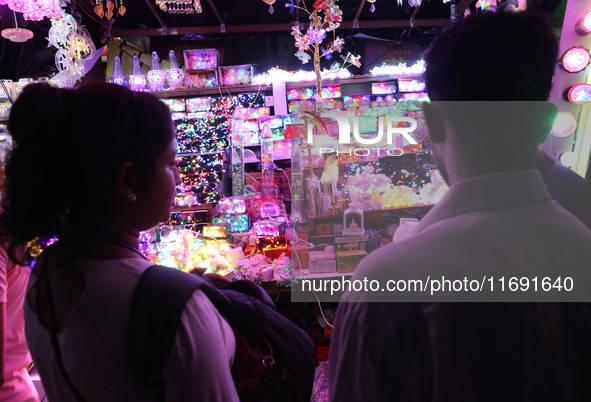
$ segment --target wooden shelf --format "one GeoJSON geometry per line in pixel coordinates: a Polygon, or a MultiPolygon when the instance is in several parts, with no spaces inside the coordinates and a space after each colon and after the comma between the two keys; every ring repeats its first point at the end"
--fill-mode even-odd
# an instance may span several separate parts
{"type": "MultiPolygon", "coordinates": [[[[432,205],[417,205],[413,206],[394,208],[389,208],[377,210],[364,210],[364,217],[379,214],[383,214],[397,211],[413,209],[422,208],[430,208],[432,205]]],[[[323,220],[323,219],[327,220],[334,219],[342,219],[343,213],[342,211],[337,214],[309,215],[308,217],[308,221],[323,220]]]]}
{"type": "Polygon", "coordinates": [[[203,96],[214,95],[226,97],[232,94],[255,92],[271,91],[273,87],[265,85],[240,85],[238,86],[222,86],[198,88],[193,88],[181,90],[163,91],[153,92],[154,95],[160,98],[169,98],[184,97],[203,96]]]}

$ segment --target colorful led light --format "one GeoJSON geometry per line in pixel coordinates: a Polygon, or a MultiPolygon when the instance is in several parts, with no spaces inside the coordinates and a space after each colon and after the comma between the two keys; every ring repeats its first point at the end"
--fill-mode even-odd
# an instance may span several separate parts
{"type": "Polygon", "coordinates": [[[158,91],[163,89],[166,78],[165,72],[161,70],[160,61],[157,52],[153,51],[151,57],[151,70],[147,74],[147,79],[149,87],[153,91],[158,91]]]}
{"type": "Polygon", "coordinates": [[[217,49],[196,49],[194,50],[184,50],[183,53],[187,70],[194,70],[215,69],[217,66],[217,49]]]}
{"type": "Polygon", "coordinates": [[[396,93],[397,92],[396,85],[395,83],[391,82],[382,82],[378,83],[372,83],[372,94],[375,95],[380,95],[396,93]]]}
{"type": "Polygon", "coordinates": [[[229,214],[224,214],[213,217],[213,223],[225,223],[231,225],[231,232],[235,233],[239,233],[248,231],[250,226],[249,215],[247,214],[241,214],[237,215],[229,214]]]}
{"type": "Polygon", "coordinates": [[[568,93],[568,100],[572,103],[576,105],[583,105],[591,100],[591,85],[584,83],[580,83],[571,87],[568,93]]]}
{"type": "Polygon", "coordinates": [[[576,32],[582,35],[585,35],[591,33],[591,12],[589,12],[577,23],[576,28],[576,32]]]}
{"type": "Polygon", "coordinates": [[[217,239],[226,238],[227,236],[226,230],[226,226],[218,225],[208,225],[203,228],[203,236],[208,238],[217,239]]]}
{"type": "Polygon", "coordinates": [[[292,100],[305,100],[310,99],[313,95],[314,93],[313,88],[308,87],[304,87],[302,88],[293,88],[288,91],[287,95],[287,99],[291,101],[292,100]]]}
{"type": "Polygon", "coordinates": [[[373,68],[370,72],[373,76],[384,75],[404,75],[408,76],[424,74],[425,70],[425,60],[418,60],[413,66],[407,67],[406,63],[401,63],[397,65],[387,65],[377,66],[373,68]]]}
{"type": "Polygon", "coordinates": [[[324,87],[323,86],[321,93],[322,99],[333,99],[340,98],[341,96],[341,86],[339,85],[329,85],[324,87]]]}
{"type": "Polygon", "coordinates": [[[574,46],[565,51],[561,59],[561,65],[564,70],[570,73],[577,73],[585,69],[590,63],[591,57],[589,50],[581,46],[574,46]]]}
{"type": "Polygon", "coordinates": [[[254,232],[255,236],[260,237],[273,237],[283,235],[285,232],[285,222],[278,221],[274,220],[264,220],[258,221],[253,223],[254,232]]]}
{"type": "Polygon", "coordinates": [[[252,82],[253,73],[253,69],[252,65],[240,65],[236,66],[223,66],[219,67],[220,77],[220,81],[222,86],[240,85],[250,85],[252,82]]]}
{"type": "Polygon", "coordinates": [[[262,237],[256,239],[256,247],[257,251],[262,252],[272,251],[277,250],[283,250],[287,249],[287,239],[285,235],[274,237],[262,237]]]}
{"type": "Polygon", "coordinates": [[[418,92],[425,91],[425,84],[424,80],[420,79],[400,79],[399,82],[399,91],[402,92],[418,92]]]}
{"type": "Polygon", "coordinates": [[[246,198],[230,197],[232,198],[225,198],[220,200],[216,207],[216,212],[220,214],[242,214],[246,213],[248,204],[248,199],[246,198]]]}
{"type": "Polygon", "coordinates": [[[567,137],[571,135],[576,131],[577,125],[577,121],[575,117],[572,113],[566,112],[559,112],[556,117],[551,130],[551,134],[558,138],[563,138],[567,137]]]}

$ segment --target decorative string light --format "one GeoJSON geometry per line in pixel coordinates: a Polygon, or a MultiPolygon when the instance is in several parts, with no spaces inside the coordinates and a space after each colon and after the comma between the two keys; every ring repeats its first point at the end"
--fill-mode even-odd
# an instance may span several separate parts
{"type": "Polygon", "coordinates": [[[425,72],[425,60],[420,60],[411,66],[409,68],[406,63],[400,63],[397,65],[389,65],[385,64],[381,66],[377,66],[373,68],[370,72],[372,76],[387,75],[404,75],[408,76],[421,75],[425,72]]]}

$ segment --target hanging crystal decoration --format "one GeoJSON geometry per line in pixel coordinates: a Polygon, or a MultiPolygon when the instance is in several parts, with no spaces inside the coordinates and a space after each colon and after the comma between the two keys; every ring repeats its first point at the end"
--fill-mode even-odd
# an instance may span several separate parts
{"type": "Polygon", "coordinates": [[[271,14],[275,13],[274,12],[273,4],[277,1],[275,0],[263,0],[264,2],[270,6],[269,9],[269,13],[271,14]]]}
{"type": "Polygon", "coordinates": [[[129,80],[130,89],[137,91],[145,91],[146,80],[144,75],[141,69],[141,63],[138,55],[134,55],[132,63],[132,75],[130,75],[129,80]]]}
{"type": "Polygon", "coordinates": [[[374,4],[376,0],[367,0],[367,1],[372,4],[371,5],[370,10],[372,13],[375,12],[375,8],[376,9],[374,4]]]}

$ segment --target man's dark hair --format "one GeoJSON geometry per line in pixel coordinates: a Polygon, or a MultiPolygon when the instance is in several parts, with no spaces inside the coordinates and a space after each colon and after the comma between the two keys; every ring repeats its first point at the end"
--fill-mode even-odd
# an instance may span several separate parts
{"type": "Polygon", "coordinates": [[[557,38],[549,24],[548,18],[544,15],[527,12],[520,13],[487,12],[473,14],[450,25],[432,42],[425,55],[427,67],[425,77],[428,94],[432,100],[451,101],[545,101],[549,95],[558,52],[557,38]]]}

